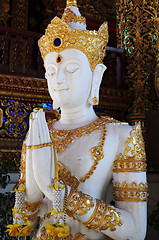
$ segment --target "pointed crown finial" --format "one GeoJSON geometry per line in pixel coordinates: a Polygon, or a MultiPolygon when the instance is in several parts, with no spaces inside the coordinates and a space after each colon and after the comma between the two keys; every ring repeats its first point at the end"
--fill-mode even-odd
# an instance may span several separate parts
{"type": "Polygon", "coordinates": [[[67,0],[67,2],[66,7],[71,6],[77,6],[77,0],[67,0]]]}

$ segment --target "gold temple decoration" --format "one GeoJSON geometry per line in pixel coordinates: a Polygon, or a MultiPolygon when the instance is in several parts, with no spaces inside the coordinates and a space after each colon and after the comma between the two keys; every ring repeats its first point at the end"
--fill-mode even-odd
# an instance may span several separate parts
{"type": "MultiPolygon", "coordinates": [[[[158,98],[159,98],[159,51],[157,53],[157,57],[156,55],[157,59],[157,64],[155,74],[155,87],[158,98]]],[[[159,38],[157,41],[157,48],[159,49],[159,38]]],[[[159,20],[158,22],[158,29],[159,29],[159,20]]],[[[159,30],[158,30],[158,34],[159,34],[159,30]]]]}
{"type": "Polygon", "coordinates": [[[8,24],[8,19],[11,17],[9,13],[10,9],[10,1],[8,0],[1,0],[0,3],[0,26],[2,22],[2,25],[7,26],[8,24]]]}
{"type": "Polygon", "coordinates": [[[146,183],[142,183],[142,182],[138,184],[135,182],[133,182],[129,185],[126,181],[122,183],[116,182],[115,182],[113,190],[114,190],[113,193],[114,199],[117,201],[137,202],[144,202],[148,200],[148,184],[146,183]]]}
{"type": "Polygon", "coordinates": [[[152,102],[150,97],[152,94],[154,86],[154,78],[156,62],[157,45],[158,33],[158,0],[148,1],[150,0],[118,0],[117,3],[117,12],[118,34],[118,47],[126,50],[127,62],[127,82],[135,95],[135,99],[131,111],[132,109],[133,114],[140,113],[145,113],[146,110],[151,109],[152,105],[152,102]]]}
{"type": "Polygon", "coordinates": [[[132,130],[130,134],[132,138],[128,138],[127,143],[126,141],[124,155],[120,153],[117,157],[118,158],[114,161],[114,165],[113,172],[145,172],[147,164],[146,163],[146,158],[144,142],[142,135],[141,127],[140,123],[139,123],[134,130],[132,130]]]}
{"type": "MultiPolygon", "coordinates": [[[[62,19],[55,17],[48,26],[44,34],[40,39],[38,43],[43,60],[45,60],[46,55],[51,52],[60,52],[66,49],[74,48],[82,51],[86,55],[88,60],[90,64],[91,70],[94,71],[95,67],[98,63],[102,63],[105,55],[106,50],[106,46],[108,42],[108,25],[105,21],[101,26],[98,31],[92,31],[77,29],[71,29],[68,24],[72,22],[72,21],[77,22],[80,24],[85,22],[85,18],[78,16],[70,9],[66,8],[63,15],[62,19]]],[[[75,1],[68,1],[68,4],[75,4],[75,1]]]]}
{"type": "Polygon", "coordinates": [[[1,102],[1,106],[6,107],[5,111],[6,119],[5,123],[4,124],[4,129],[0,130],[0,134],[1,136],[5,136],[5,135],[9,137],[20,138],[26,135],[26,132],[28,127],[26,123],[25,124],[25,119],[27,116],[27,111],[31,111],[31,104],[28,103],[26,104],[22,102],[18,101],[11,100],[13,101],[7,101],[7,100],[1,102]]]}
{"type": "Polygon", "coordinates": [[[101,200],[96,199],[96,205],[95,209],[90,218],[88,221],[83,223],[87,228],[92,229],[96,231],[104,231],[108,229],[111,231],[115,231],[117,225],[120,226],[123,224],[121,220],[120,221],[121,214],[120,212],[116,212],[116,209],[111,206],[107,204],[101,200]]]}

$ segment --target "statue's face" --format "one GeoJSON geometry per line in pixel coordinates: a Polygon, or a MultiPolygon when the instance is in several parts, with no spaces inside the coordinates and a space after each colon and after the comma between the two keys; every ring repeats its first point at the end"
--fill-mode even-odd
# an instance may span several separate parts
{"type": "Polygon", "coordinates": [[[90,93],[92,81],[92,72],[88,60],[86,56],[82,51],[75,49],[66,49],[59,54],[55,52],[52,52],[47,55],[45,59],[46,77],[48,84],[49,93],[53,100],[56,106],[63,108],[72,108],[77,107],[81,105],[86,104],[90,93]]]}

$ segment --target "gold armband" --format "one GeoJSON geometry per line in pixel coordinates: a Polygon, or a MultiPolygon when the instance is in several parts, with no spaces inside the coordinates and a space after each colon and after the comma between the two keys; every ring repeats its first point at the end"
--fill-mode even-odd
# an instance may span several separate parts
{"type": "MultiPolygon", "coordinates": [[[[96,206],[93,213],[88,221],[83,223],[86,228],[92,229],[96,231],[100,231],[110,229],[110,231],[115,231],[116,229],[116,225],[120,226],[122,225],[122,221],[120,219],[121,214],[116,212],[115,208],[112,207],[106,204],[101,200],[96,199],[96,206]]],[[[77,189],[71,189],[67,202],[67,206],[66,213],[71,217],[74,219],[78,220],[77,216],[80,216],[86,214],[94,205],[93,198],[88,195],[83,193],[77,189]]]]}
{"type": "Polygon", "coordinates": [[[148,185],[146,182],[145,184],[141,182],[141,183],[138,184],[134,182],[130,183],[132,184],[130,186],[126,181],[121,184],[118,182],[117,181],[114,185],[114,189],[113,194],[115,200],[118,201],[138,202],[142,202],[147,201],[148,197],[148,185]]]}
{"type": "Polygon", "coordinates": [[[87,228],[92,229],[96,231],[103,231],[108,229],[111,231],[115,231],[117,225],[120,226],[123,224],[121,220],[120,219],[121,213],[117,212],[116,213],[116,209],[109,205],[108,205],[101,200],[96,199],[96,205],[95,209],[93,213],[88,221],[83,223],[87,228]]]}
{"type": "Polygon", "coordinates": [[[41,204],[43,200],[43,198],[37,202],[33,203],[32,203],[25,201],[25,210],[29,212],[29,211],[34,212],[38,209],[39,209],[41,204]]]}
{"type": "Polygon", "coordinates": [[[134,130],[132,130],[130,134],[132,138],[128,138],[127,143],[126,141],[124,155],[120,153],[117,157],[115,161],[114,160],[114,165],[113,172],[117,173],[120,172],[145,172],[146,170],[147,165],[146,162],[146,158],[144,142],[142,135],[141,127],[140,123],[139,123],[134,130]]]}
{"type": "Polygon", "coordinates": [[[68,198],[67,203],[67,209],[66,211],[69,216],[78,215],[80,216],[86,214],[93,206],[94,208],[93,198],[88,195],[83,193],[77,189],[71,189],[71,191],[68,198]]]}
{"type": "Polygon", "coordinates": [[[120,154],[116,157],[118,158],[114,161],[114,165],[113,172],[117,173],[120,172],[144,172],[146,171],[147,163],[146,165],[146,160],[138,160],[134,158],[136,157],[131,157],[123,158],[125,157],[121,154],[120,154]]]}

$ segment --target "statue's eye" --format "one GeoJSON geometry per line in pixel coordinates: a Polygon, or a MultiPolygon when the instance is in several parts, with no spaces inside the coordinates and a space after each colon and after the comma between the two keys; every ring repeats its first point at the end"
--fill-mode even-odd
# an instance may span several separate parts
{"type": "Polygon", "coordinates": [[[80,68],[78,64],[68,64],[66,67],[66,72],[73,73],[75,72],[80,68]]]}
{"type": "Polygon", "coordinates": [[[56,69],[53,67],[49,67],[46,71],[46,75],[50,76],[48,77],[53,77],[54,74],[56,74],[56,69]]]}

